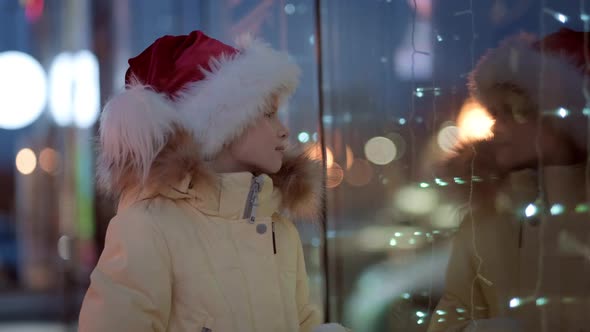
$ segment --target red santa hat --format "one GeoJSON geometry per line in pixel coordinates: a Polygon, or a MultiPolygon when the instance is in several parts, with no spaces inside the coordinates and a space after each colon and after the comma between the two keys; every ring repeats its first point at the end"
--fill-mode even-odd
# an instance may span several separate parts
{"type": "Polygon", "coordinates": [[[99,178],[104,185],[114,181],[112,173],[125,174],[121,169],[133,169],[139,179],[146,179],[156,157],[164,148],[172,135],[180,129],[191,137],[201,160],[211,159],[228,143],[234,140],[256,119],[262,114],[271,102],[271,96],[275,95],[282,99],[287,98],[297,86],[300,70],[287,54],[274,50],[263,42],[247,37],[240,38],[235,48],[209,37],[200,31],[194,31],[187,35],[161,37],[139,55],[129,60],[129,68],[126,75],[126,89],[108,102],[103,111],[100,122],[100,135],[99,178]]]}
{"type": "Polygon", "coordinates": [[[561,108],[567,109],[575,114],[581,114],[585,104],[583,89],[584,78],[588,73],[586,67],[585,52],[590,52],[588,43],[585,39],[584,33],[564,28],[539,40],[529,35],[523,34],[505,41],[500,47],[490,50],[480,61],[470,76],[469,83],[471,94],[485,106],[492,105],[498,97],[498,88],[507,88],[524,95],[531,104],[539,111],[545,113],[554,112],[561,108]]]}

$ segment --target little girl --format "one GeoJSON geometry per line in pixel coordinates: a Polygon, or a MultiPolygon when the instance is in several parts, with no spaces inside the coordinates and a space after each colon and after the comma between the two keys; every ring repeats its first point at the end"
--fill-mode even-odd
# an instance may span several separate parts
{"type": "Polygon", "coordinates": [[[287,56],[258,41],[242,40],[238,49],[228,46],[197,31],[186,35],[161,37],[138,56],[129,60],[125,90],[106,105],[100,122],[99,186],[119,200],[117,215],[110,221],[103,252],[95,269],[80,314],[79,331],[225,331],[262,331],[267,332],[310,331],[320,325],[320,314],[309,302],[307,277],[300,238],[294,225],[283,216],[283,212],[293,217],[313,217],[318,210],[321,194],[322,166],[301,154],[289,155],[286,151],[288,132],[277,116],[278,107],[295,90],[300,70],[287,56]]]}

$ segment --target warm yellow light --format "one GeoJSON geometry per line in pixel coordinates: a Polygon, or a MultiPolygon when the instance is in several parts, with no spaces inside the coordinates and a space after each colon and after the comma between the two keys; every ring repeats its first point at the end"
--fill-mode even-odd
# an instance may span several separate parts
{"type": "Polygon", "coordinates": [[[342,168],[339,164],[335,163],[333,163],[333,165],[327,168],[326,187],[331,189],[335,188],[341,184],[344,178],[344,172],[342,168]]]}
{"type": "MultiPolygon", "coordinates": [[[[321,146],[320,144],[316,144],[316,145],[311,151],[311,158],[316,160],[320,160],[322,159],[322,155],[321,146]]],[[[332,152],[330,148],[326,147],[326,164],[327,168],[329,168],[333,166],[334,162],[334,157],[332,152]]]]}
{"type": "Polygon", "coordinates": [[[346,169],[348,170],[352,167],[354,160],[354,154],[350,146],[346,145],[346,169]]]}
{"type": "Polygon", "coordinates": [[[41,152],[39,156],[39,164],[41,168],[46,172],[51,174],[56,172],[58,168],[59,164],[59,157],[57,152],[53,149],[49,148],[44,148],[41,152]]]}
{"type": "Polygon", "coordinates": [[[460,139],[463,142],[471,142],[491,138],[493,134],[491,129],[495,122],[494,120],[484,107],[476,102],[472,101],[467,101],[462,108],[458,118],[458,123],[460,139]]]}
{"type": "Polygon", "coordinates": [[[27,175],[32,173],[36,167],[37,162],[35,154],[31,149],[25,148],[19,151],[16,157],[16,166],[18,171],[23,174],[27,175]]]}

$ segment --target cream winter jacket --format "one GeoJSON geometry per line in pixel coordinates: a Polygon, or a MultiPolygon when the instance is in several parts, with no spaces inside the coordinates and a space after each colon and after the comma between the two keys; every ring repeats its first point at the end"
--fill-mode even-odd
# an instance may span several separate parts
{"type": "MultiPolygon", "coordinates": [[[[154,331],[271,332],[310,331],[321,322],[319,311],[309,303],[307,276],[300,238],[294,225],[282,215],[283,210],[294,214],[309,212],[317,207],[317,188],[322,179],[310,172],[310,162],[301,155],[285,163],[281,172],[272,178],[265,175],[254,177],[250,172],[218,175],[207,174],[201,164],[178,168],[192,170],[185,176],[171,175],[182,179],[164,190],[159,189],[154,195],[128,194],[121,198],[117,214],[108,227],[104,250],[91,277],[91,284],[85,297],[80,315],[79,328],[80,332],[109,331],[154,331]]],[[[184,158],[176,158],[177,162],[182,163],[184,158]]]]}
{"type": "Polygon", "coordinates": [[[554,166],[545,168],[544,177],[548,207],[553,207],[546,218],[529,220],[506,213],[475,215],[473,222],[468,218],[464,221],[454,239],[452,252],[447,271],[445,292],[432,317],[428,331],[473,331],[466,326],[478,331],[590,331],[590,246],[590,216],[578,205],[586,202],[584,167],[554,166]],[[485,329],[491,325],[496,325],[495,329],[485,329]],[[517,325],[521,327],[517,330],[510,329],[517,325]]]}

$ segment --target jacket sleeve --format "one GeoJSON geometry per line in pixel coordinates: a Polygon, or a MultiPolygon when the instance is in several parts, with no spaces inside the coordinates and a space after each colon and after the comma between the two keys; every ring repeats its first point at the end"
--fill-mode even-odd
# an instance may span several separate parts
{"type": "Polygon", "coordinates": [[[107,230],[104,250],[95,269],[91,275],[91,282],[83,302],[79,320],[79,332],[128,331],[166,331],[171,303],[171,265],[168,250],[163,236],[150,216],[141,214],[116,217],[111,221],[107,230]]]}
{"type": "Polygon", "coordinates": [[[316,327],[322,323],[321,315],[319,309],[309,302],[309,292],[308,279],[301,241],[298,233],[295,227],[291,225],[294,229],[297,235],[297,270],[296,293],[296,298],[298,313],[300,332],[311,332],[316,327]]]}
{"type": "Polygon", "coordinates": [[[447,332],[464,331],[472,319],[471,314],[473,313],[473,319],[481,319],[486,318],[487,312],[482,312],[481,308],[485,307],[484,300],[480,287],[480,281],[476,280],[473,288],[473,303],[472,301],[472,287],[476,273],[476,263],[475,258],[472,253],[472,226],[470,221],[466,220],[461,225],[458,231],[452,241],[452,248],[446,274],[446,283],[443,295],[431,317],[428,332],[447,332]],[[475,310],[472,310],[472,302],[474,305],[475,310]]]}

